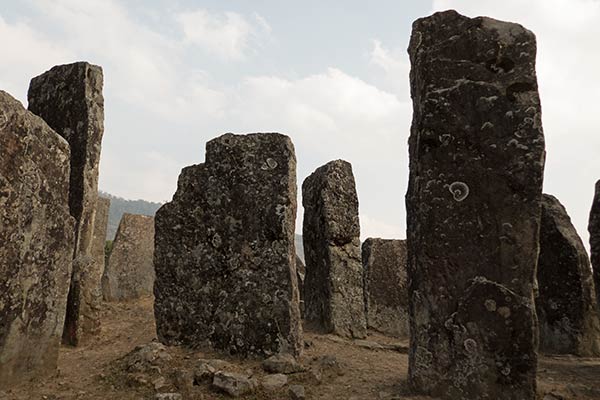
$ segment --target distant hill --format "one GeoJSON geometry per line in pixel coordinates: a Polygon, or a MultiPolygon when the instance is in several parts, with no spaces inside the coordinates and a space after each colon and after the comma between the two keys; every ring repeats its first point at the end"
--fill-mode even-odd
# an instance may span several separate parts
{"type": "Polygon", "coordinates": [[[142,214],[140,215],[154,216],[156,212],[162,205],[161,203],[150,202],[143,200],[128,200],[99,190],[99,195],[102,197],[109,198],[111,201],[109,212],[107,231],[107,240],[113,240],[123,213],[142,214]]]}

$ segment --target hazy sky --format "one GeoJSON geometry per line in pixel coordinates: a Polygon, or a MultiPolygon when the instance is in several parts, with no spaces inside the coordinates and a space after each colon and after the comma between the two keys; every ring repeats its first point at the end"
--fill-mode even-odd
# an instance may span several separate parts
{"type": "Polygon", "coordinates": [[[181,167],[203,161],[205,142],[226,132],[244,133],[277,131],[291,136],[297,151],[299,188],[305,176],[327,161],[342,158],[353,163],[360,203],[362,236],[405,237],[404,196],[407,184],[407,145],[411,116],[407,47],[413,19],[452,7],[467,16],[484,15],[520,23],[536,33],[538,40],[538,74],[547,146],[545,191],[556,195],[566,206],[583,238],[587,243],[587,220],[595,182],[600,173],[600,0],[495,0],[375,1],[185,0],[0,0],[0,87],[25,103],[29,79],[55,65],[85,60],[104,67],[106,122],[100,172],[100,189],[125,198],[170,201],[181,167]]]}

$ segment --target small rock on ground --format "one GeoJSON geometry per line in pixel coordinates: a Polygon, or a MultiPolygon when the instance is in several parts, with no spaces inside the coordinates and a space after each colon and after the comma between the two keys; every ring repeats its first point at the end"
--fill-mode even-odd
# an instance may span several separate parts
{"type": "Polygon", "coordinates": [[[289,388],[289,393],[291,400],[305,400],[306,396],[305,394],[305,390],[304,386],[300,385],[291,385],[289,388]]]}
{"type": "Polygon", "coordinates": [[[288,380],[287,376],[284,374],[272,374],[265,376],[262,380],[262,385],[266,390],[273,391],[277,390],[283,387],[287,384],[288,380]]]}
{"type": "Polygon", "coordinates": [[[219,371],[214,375],[213,382],[213,386],[217,389],[226,393],[234,397],[238,397],[251,392],[255,389],[256,385],[254,381],[241,374],[229,372],[219,371]]]}

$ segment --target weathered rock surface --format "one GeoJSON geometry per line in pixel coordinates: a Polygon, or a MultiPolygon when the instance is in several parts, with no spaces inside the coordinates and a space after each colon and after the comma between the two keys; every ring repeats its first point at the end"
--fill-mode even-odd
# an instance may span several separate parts
{"type": "MultiPolygon", "coordinates": [[[[70,212],[76,221],[74,258],[90,256],[93,239],[98,180],[98,170],[104,126],[104,101],[102,93],[103,75],[102,68],[83,62],[57,66],[32,80],[28,92],[29,110],[46,121],[50,127],[67,140],[71,149],[69,202],[70,212]]],[[[93,298],[87,290],[96,290],[97,282],[88,282],[84,279],[98,280],[101,275],[101,271],[86,271],[77,279],[71,279],[63,337],[64,342],[71,345],[77,345],[85,334],[85,326],[98,326],[98,315],[90,314],[90,309],[80,309],[81,304],[85,304],[84,298],[93,298]],[[90,319],[96,322],[89,323],[90,319]]],[[[88,265],[86,268],[102,268],[102,265],[79,259],[78,266],[88,265]]],[[[73,273],[77,272],[73,267],[73,273]]]]}
{"type": "Polygon", "coordinates": [[[250,393],[256,389],[257,383],[253,380],[242,374],[230,372],[221,372],[216,373],[214,376],[212,385],[218,390],[228,394],[233,397],[238,397],[250,393]]]}
{"type": "MultiPolygon", "coordinates": [[[[102,265],[101,273],[104,271],[105,257],[105,250],[107,233],[107,229],[110,205],[110,199],[101,197],[98,198],[96,206],[96,210],[94,226],[94,230],[91,253],[97,263],[102,265]]],[[[97,285],[100,291],[100,281],[97,285]]]]}
{"type": "Polygon", "coordinates": [[[519,25],[481,17],[470,19],[451,10],[414,21],[409,49],[412,68],[410,73],[414,115],[409,142],[410,174],[406,199],[410,329],[409,382],[416,390],[447,399],[510,399],[531,400],[535,398],[537,332],[533,290],[539,245],[542,182],[545,152],[535,68],[536,42],[534,34],[519,25]]]}
{"type": "Polygon", "coordinates": [[[597,305],[600,309],[600,180],[597,180],[595,187],[595,194],[590,213],[588,229],[590,238],[590,258],[593,271],[596,293],[597,305]]]}
{"type": "Polygon", "coordinates": [[[592,271],[586,250],[564,207],[554,196],[544,194],[542,200],[542,212],[540,232],[540,251],[537,270],[538,290],[536,301],[536,307],[539,323],[540,351],[555,354],[576,354],[582,356],[600,356],[600,324],[594,288],[592,271]]]}
{"type": "Polygon", "coordinates": [[[117,301],[133,299],[153,293],[154,275],[153,257],[154,251],[154,218],[148,216],[125,213],[122,217],[114,240],[112,250],[102,278],[102,290],[104,299],[108,301],[117,301]]]}
{"type": "Polygon", "coordinates": [[[274,133],[260,133],[245,135],[226,134],[207,142],[205,163],[184,168],[179,178],[178,188],[171,202],[164,205],[156,214],[155,257],[156,282],[154,287],[157,330],[160,340],[169,344],[180,343],[192,346],[206,344],[228,352],[242,355],[255,354],[264,356],[282,352],[298,355],[301,348],[301,333],[294,239],[296,207],[296,162],[292,141],[286,136],[274,133]]]}
{"type": "Polygon", "coordinates": [[[392,336],[409,337],[408,308],[408,286],[406,270],[406,240],[389,240],[369,238],[362,244],[362,254],[365,302],[368,327],[392,336]]]}
{"type": "Polygon", "coordinates": [[[273,373],[277,373],[290,374],[298,372],[302,372],[304,369],[296,360],[292,355],[288,354],[277,354],[270,357],[263,361],[262,366],[265,371],[273,373]]]}
{"type": "Polygon", "coordinates": [[[351,164],[342,160],[335,160],[319,168],[305,180],[302,186],[304,213],[303,235],[306,270],[304,285],[305,319],[328,332],[332,332],[341,336],[361,338],[366,337],[366,328],[360,243],[360,229],[358,213],[358,201],[351,164]]]}
{"type": "Polygon", "coordinates": [[[70,277],[74,234],[74,219],[70,216],[68,205],[70,152],[68,144],[41,119],[26,110],[20,103],[5,92],[0,91],[0,389],[30,378],[53,374],[56,369],[70,277]]]}
{"type": "Polygon", "coordinates": [[[300,302],[299,304],[301,317],[304,315],[304,283],[306,272],[306,268],[303,262],[300,257],[296,254],[296,267],[297,275],[298,287],[300,302]]]}
{"type": "Polygon", "coordinates": [[[268,391],[275,391],[282,388],[288,383],[288,379],[287,375],[283,374],[270,374],[263,377],[261,384],[264,389],[268,391]]]}

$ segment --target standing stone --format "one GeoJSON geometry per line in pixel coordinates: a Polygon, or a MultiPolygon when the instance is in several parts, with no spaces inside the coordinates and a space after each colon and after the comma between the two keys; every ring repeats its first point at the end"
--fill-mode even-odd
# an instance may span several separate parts
{"type": "Polygon", "coordinates": [[[296,355],[300,353],[301,333],[294,239],[296,208],[296,162],[293,145],[289,137],[275,133],[236,135],[229,133],[207,142],[206,163],[183,168],[173,200],[160,208],[155,217],[155,315],[159,339],[166,344],[180,343],[191,346],[210,345],[233,354],[266,356],[273,353],[286,352],[296,355]]]}
{"type": "Polygon", "coordinates": [[[104,271],[107,230],[111,200],[103,197],[98,197],[96,208],[92,248],[91,252],[96,262],[102,265],[102,272],[104,271]]]}
{"type": "Polygon", "coordinates": [[[447,399],[508,399],[533,400],[536,392],[537,333],[533,291],[538,254],[543,172],[545,156],[540,104],[535,71],[536,43],[534,34],[519,25],[485,17],[467,18],[451,10],[414,21],[409,49],[412,68],[410,73],[414,115],[409,139],[410,173],[406,199],[410,329],[409,382],[416,390],[447,399]]]}
{"type": "Polygon", "coordinates": [[[104,101],[102,93],[103,79],[102,68],[83,62],[73,64],[56,66],[31,81],[28,94],[29,110],[44,119],[52,129],[67,140],[71,149],[69,204],[71,214],[75,219],[75,248],[73,258],[83,258],[74,262],[67,305],[63,340],[66,344],[77,345],[84,335],[86,326],[98,326],[98,316],[95,312],[90,314],[84,305],[88,299],[94,296],[89,292],[97,290],[100,271],[79,270],[79,268],[102,268],[99,264],[90,262],[94,228],[95,211],[97,198],[98,170],[104,126],[104,101]]]}
{"type": "Polygon", "coordinates": [[[153,293],[154,277],[153,257],[154,253],[154,217],[124,213],[121,219],[113,244],[112,249],[102,280],[102,290],[104,299],[108,301],[118,301],[138,298],[153,293]]]}
{"type": "Polygon", "coordinates": [[[358,338],[366,337],[366,325],[360,244],[360,229],[358,211],[358,201],[351,164],[342,160],[335,160],[319,168],[304,181],[302,187],[304,211],[303,238],[306,267],[306,273],[304,285],[306,320],[327,331],[342,336],[358,338]]]}
{"type": "Polygon", "coordinates": [[[597,180],[595,187],[595,195],[590,213],[588,229],[590,237],[591,263],[592,265],[596,291],[597,307],[600,308],[600,180],[597,180]]]}
{"type": "Polygon", "coordinates": [[[301,258],[296,254],[296,266],[298,286],[299,296],[300,302],[299,304],[301,317],[304,315],[304,283],[306,272],[306,268],[301,258]]]}
{"type": "Polygon", "coordinates": [[[600,324],[597,307],[592,272],[586,250],[565,209],[555,197],[544,194],[542,200],[542,212],[540,232],[540,250],[537,273],[538,287],[539,292],[535,302],[539,323],[540,350],[547,353],[562,354],[574,354],[582,356],[600,356],[600,324]]]}
{"type": "Polygon", "coordinates": [[[362,244],[362,254],[365,302],[368,327],[385,334],[398,337],[409,337],[408,309],[408,295],[406,265],[406,240],[389,240],[369,238],[362,244]]]}
{"type": "Polygon", "coordinates": [[[41,119],[26,110],[20,103],[5,92],[0,91],[0,389],[27,379],[53,374],[56,370],[70,276],[74,233],[74,221],[69,213],[68,202],[69,180],[69,145],[41,119]]]}

